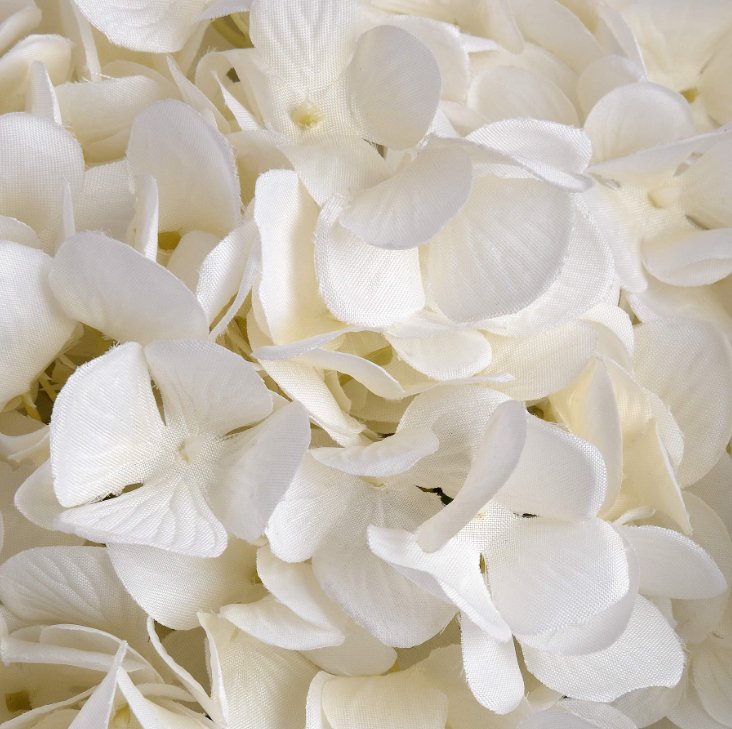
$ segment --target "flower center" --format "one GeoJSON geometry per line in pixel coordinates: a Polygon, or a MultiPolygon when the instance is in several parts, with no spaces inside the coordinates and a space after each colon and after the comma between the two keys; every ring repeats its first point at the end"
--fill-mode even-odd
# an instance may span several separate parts
{"type": "Polygon", "coordinates": [[[310,101],[305,101],[294,109],[291,114],[292,121],[303,130],[308,130],[318,125],[322,120],[324,116],[322,110],[310,101]]]}
{"type": "Polygon", "coordinates": [[[213,449],[215,438],[212,434],[204,433],[186,438],[179,447],[178,451],[182,459],[189,464],[213,457],[213,449]]]}

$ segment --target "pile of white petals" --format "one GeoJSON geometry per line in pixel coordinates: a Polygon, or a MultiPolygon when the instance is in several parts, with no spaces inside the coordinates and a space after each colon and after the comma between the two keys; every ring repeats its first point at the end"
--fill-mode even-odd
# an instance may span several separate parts
{"type": "Polygon", "coordinates": [[[0,5],[0,728],[20,729],[731,729],[732,710],[732,4],[729,0],[1,0],[0,5]]]}

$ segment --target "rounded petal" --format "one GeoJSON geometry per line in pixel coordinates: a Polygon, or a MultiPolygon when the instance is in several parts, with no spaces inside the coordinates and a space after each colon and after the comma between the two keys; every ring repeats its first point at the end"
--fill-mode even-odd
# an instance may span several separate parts
{"type": "Polygon", "coordinates": [[[153,474],[164,458],[163,429],[151,387],[147,366],[140,345],[129,343],[115,348],[77,369],[64,386],[55,401],[50,426],[51,462],[56,496],[63,506],[72,507],[119,492],[126,486],[140,482],[153,474]]]}
{"type": "Polygon", "coordinates": [[[65,182],[69,185],[73,197],[81,190],[84,172],[84,162],[81,147],[74,137],[65,129],[49,120],[23,113],[13,113],[0,116],[0,214],[18,219],[33,228],[43,243],[47,245],[54,243],[59,229],[64,199],[65,182]]]}
{"type": "Polygon", "coordinates": [[[424,306],[424,294],[417,250],[385,250],[366,244],[341,225],[338,220],[342,203],[334,199],[322,209],[316,230],[315,251],[316,270],[321,294],[328,308],[334,316],[344,322],[367,326],[384,326],[404,320],[424,306]]]}
{"type": "Polygon", "coordinates": [[[197,28],[199,15],[209,3],[209,0],[187,0],[183,4],[170,0],[165,0],[151,4],[143,0],[128,0],[124,3],[99,3],[94,0],[74,0],[75,4],[90,23],[107,37],[113,44],[136,51],[142,51],[154,53],[168,53],[179,51],[197,28]]]}
{"type": "Polygon", "coordinates": [[[436,60],[427,47],[406,31],[392,26],[378,26],[360,36],[348,69],[351,110],[363,136],[372,142],[399,149],[415,146],[428,130],[436,113],[441,91],[441,76],[436,60]]]}
{"type": "Polygon", "coordinates": [[[144,343],[158,339],[181,338],[205,338],[208,333],[207,319],[199,303],[186,285],[164,268],[127,245],[99,233],[86,232],[77,234],[66,240],[54,258],[49,280],[54,294],[68,315],[119,341],[138,341],[144,343]]]}
{"type": "Polygon", "coordinates": [[[226,139],[199,114],[186,104],[175,100],[166,100],[152,104],[137,116],[131,128],[127,156],[130,172],[133,176],[150,175],[156,178],[159,194],[159,230],[164,231],[177,231],[202,230],[225,236],[235,227],[239,220],[241,207],[239,182],[233,151],[226,139]]]}
{"type": "Polygon", "coordinates": [[[625,631],[613,645],[599,652],[577,656],[560,656],[540,652],[527,646],[523,646],[524,659],[529,670],[547,686],[572,698],[604,702],[612,701],[623,694],[635,689],[650,686],[675,686],[680,680],[684,665],[684,652],[676,635],[659,610],[651,603],[638,595],[635,608],[625,631]]]}
{"type": "Polygon", "coordinates": [[[559,273],[570,236],[572,220],[569,195],[540,181],[483,177],[474,182],[471,194],[463,208],[429,244],[427,265],[430,298],[441,311],[455,322],[475,322],[505,314],[513,313],[525,307],[548,288],[559,273]]]}
{"type": "Polygon", "coordinates": [[[427,146],[414,160],[386,180],[355,195],[340,216],[339,222],[363,241],[384,249],[408,249],[425,242],[437,234],[459,210],[468,198],[472,183],[472,165],[468,154],[458,146],[437,147],[427,146]]]}

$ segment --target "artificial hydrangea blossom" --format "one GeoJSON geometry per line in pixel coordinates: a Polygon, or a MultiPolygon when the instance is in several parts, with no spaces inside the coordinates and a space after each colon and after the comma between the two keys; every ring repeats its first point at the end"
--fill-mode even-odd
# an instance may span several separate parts
{"type": "Polygon", "coordinates": [[[732,729],[732,388],[732,129],[732,8],[727,0],[31,0],[5,0],[0,9],[0,729],[732,729]]]}

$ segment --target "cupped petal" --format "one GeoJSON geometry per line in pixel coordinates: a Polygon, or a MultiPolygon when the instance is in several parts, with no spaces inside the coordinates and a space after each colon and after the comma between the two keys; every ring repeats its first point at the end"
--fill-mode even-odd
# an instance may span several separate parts
{"type": "Polygon", "coordinates": [[[621,533],[631,545],[639,562],[640,568],[640,592],[650,597],[665,597],[688,600],[713,598],[724,592],[728,587],[725,578],[713,560],[705,550],[689,538],[672,530],[649,525],[639,526],[618,526],[621,533]]]}
{"type": "Polygon", "coordinates": [[[439,441],[431,430],[425,429],[401,430],[390,436],[366,446],[353,446],[345,448],[337,448],[331,447],[315,448],[310,451],[311,456],[328,467],[354,475],[380,478],[402,473],[408,470],[424,457],[435,452],[439,446],[439,441]]]}
{"type": "Polygon", "coordinates": [[[392,26],[385,25],[376,27],[360,36],[348,69],[350,107],[362,135],[371,142],[393,148],[402,149],[416,145],[428,131],[436,112],[441,92],[441,77],[439,67],[433,55],[426,46],[405,30],[392,26]]]}
{"type": "Polygon", "coordinates": [[[81,190],[84,172],[84,160],[80,145],[69,131],[49,120],[23,113],[4,114],[0,119],[0,198],[0,214],[20,220],[33,228],[45,246],[52,247],[55,242],[64,203],[64,187],[67,182],[74,198],[81,190]]]}
{"type": "Polygon", "coordinates": [[[598,511],[604,500],[607,484],[605,464],[599,451],[591,444],[553,424],[530,416],[527,421],[525,444],[518,463],[497,496],[497,500],[517,513],[530,513],[554,519],[571,521],[592,518],[598,511]]]}
{"type": "Polygon", "coordinates": [[[306,411],[299,403],[293,402],[281,407],[259,425],[227,440],[219,480],[207,492],[206,497],[214,511],[231,534],[252,542],[262,535],[270,517],[292,481],[294,475],[307,449],[310,439],[310,426],[306,411]]]}
{"type": "Polygon", "coordinates": [[[474,182],[470,196],[458,215],[454,217],[430,243],[427,264],[430,298],[440,311],[455,322],[474,322],[519,311],[547,289],[558,275],[570,237],[572,218],[569,196],[564,192],[538,180],[483,177],[474,182]]]}
{"type": "Polygon", "coordinates": [[[599,162],[625,156],[649,148],[676,141],[695,133],[689,105],[681,95],[663,86],[648,82],[639,82],[621,86],[609,92],[597,102],[587,116],[584,129],[592,141],[594,161],[599,162]]]}
{"type": "Polygon", "coordinates": [[[729,384],[732,373],[732,350],[713,324],[697,320],[679,319],[647,322],[635,328],[636,342],[634,364],[637,377],[640,383],[659,396],[669,407],[684,435],[684,456],[676,471],[681,484],[690,484],[700,479],[715,465],[732,436],[732,395],[729,384]]]}
{"type": "Polygon", "coordinates": [[[50,286],[61,306],[68,315],[119,341],[139,341],[143,344],[157,339],[184,338],[204,339],[208,333],[207,319],[199,303],[185,284],[163,267],[126,245],[100,233],[87,232],[74,235],[64,242],[54,259],[49,278],[50,286]]]}
{"type": "Polygon", "coordinates": [[[645,598],[638,595],[635,608],[626,629],[616,642],[604,650],[585,655],[573,656],[561,656],[537,651],[527,646],[523,646],[523,654],[528,669],[547,686],[572,698],[592,701],[609,702],[634,689],[652,686],[675,686],[683,675],[684,655],[682,647],[674,631],[657,608],[645,598]]]}
{"type": "Polygon", "coordinates": [[[151,477],[165,460],[164,432],[151,387],[149,375],[141,347],[133,342],[115,348],[77,369],[64,386],[55,401],[50,426],[51,465],[54,479],[54,490],[59,501],[64,507],[72,507],[119,492],[125,487],[151,477]]]}
{"type": "Polygon", "coordinates": [[[472,163],[466,151],[453,145],[443,147],[428,145],[413,160],[386,180],[356,194],[339,217],[339,222],[363,241],[379,248],[402,250],[413,247],[425,242],[437,234],[459,210],[468,198],[472,183],[472,163]]]}
{"type": "Polygon", "coordinates": [[[79,506],[66,511],[56,519],[58,527],[97,542],[144,545],[195,557],[216,557],[226,549],[228,539],[226,531],[209,507],[196,483],[189,483],[179,476],[166,474],[132,491],[110,500],[79,506]]]}
{"type": "Polygon", "coordinates": [[[511,475],[519,462],[527,434],[527,415],[522,404],[514,401],[506,401],[498,406],[490,418],[484,435],[477,447],[477,451],[465,481],[453,501],[419,527],[417,533],[419,546],[427,552],[433,552],[441,548],[454,536],[499,492],[511,475]]]}
{"type": "Polygon", "coordinates": [[[732,273],[732,228],[719,229],[702,231],[670,240],[664,237],[645,243],[643,250],[646,268],[655,278],[666,283],[678,286],[702,286],[712,284],[724,278],[732,273]]]}
{"type": "Polygon", "coordinates": [[[228,603],[250,599],[260,593],[252,583],[255,572],[253,547],[237,540],[232,540],[226,550],[214,559],[189,556],[147,546],[127,544],[109,544],[107,550],[114,570],[129,594],[144,611],[157,622],[175,630],[189,630],[199,626],[198,613],[217,610],[228,603]]]}
{"type": "Polygon", "coordinates": [[[0,240],[0,287],[2,303],[0,307],[0,338],[3,344],[0,350],[0,367],[3,373],[0,389],[0,406],[4,406],[11,399],[28,391],[33,381],[54,358],[74,332],[75,322],[66,315],[56,302],[48,286],[48,278],[52,260],[43,251],[16,243],[0,240]]]}
{"type": "Polygon", "coordinates": [[[169,53],[179,51],[198,27],[199,15],[209,3],[209,0],[188,0],[182,5],[174,0],[163,0],[152,5],[142,0],[128,0],[123,4],[101,4],[91,0],[74,0],[75,4],[90,23],[107,37],[113,44],[136,51],[156,53],[169,53]]]}
{"type": "Polygon", "coordinates": [[[474,696],[481,705],[499,714],[507,714],[514,710],[524,697],[524,684],[512,639],[501,641],[484,632],[465,616],[461,616],[461,643],[466,680],[474,696]]]}
{"type": "Polygon", "coordinates": [[[445,330],[424,336],[414,337],[405,337],[386,334],[385,337],[392,346],[398,357],[414,369],[438,381],[446,381],[470,377],[490,366],[492,358],[492,349],[486,337],[480,332],[473,330],[445,330]]]}
{"type": "Polygon", "coordinates": [[[341,321],[364,326],[386,326],[403,320],[424,307],[424,293],[417,250],[384,250],[364,243],[339,223],[343,202],[334,198],[323,207],[316,229],[315,248],[315,266],[321,294],[330,312],[341,321]]]}
{"type": "Polygon", "coordinates": [[[537,518],[514,517],[506,529],[498,532],[498,536],[488,536],[482,550],[486,562],[488,579],[495,604],[515,633],[530,635],[582,623],[608,608],[626,595],[630,584],[630,574],[623,540],[609,523],[597,520],[569,524],[537,518]]]}
{"type": "Polygon", "coordinates": [[[227,235],[239,222],[241,205],[239,180],[233,151],[227,140],[199,114],[186,104],[175,100],[166,100],[152,104],[137,116],[131,128],[127,152],[128,165],[132,175],[151,175],[156,178],[159,192],[159,227],[161,231],[177,231],[202,230],[223,236],[227,235]]]}
{"type": "Polygon", "coordinates": [[[166,426],[181,428],[190,433],[211,433],[222,437],[234,429],[261,421],[272,412],[272,397],[253,366],[241,357],[216,344],[197,340],[155,341],[145,347],[144,354],[152,377],[162,396],[166,426]]]}

